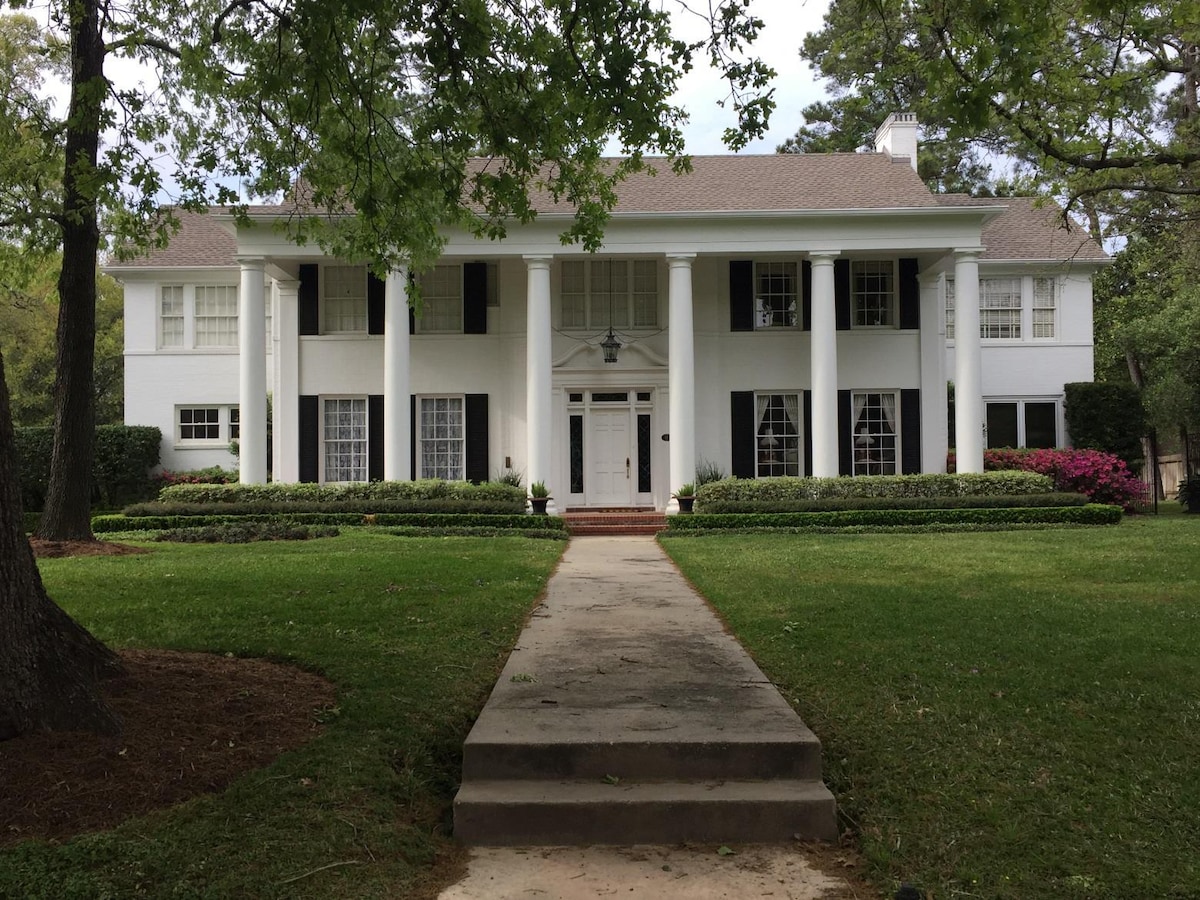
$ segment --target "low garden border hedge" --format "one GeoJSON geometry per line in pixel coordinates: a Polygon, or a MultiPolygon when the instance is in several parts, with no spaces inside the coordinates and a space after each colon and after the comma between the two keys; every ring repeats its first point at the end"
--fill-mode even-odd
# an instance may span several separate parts
{"type": "Polygon", "coordinates": [[[522,515],[525,511],[524,499],[501,501],[494,498],[472,499],[440,498],[431,500],[387,499],[378,500],[362,499],[331,501],[246,501],[213,503],[156,502],[134,504],[125,508],[123,514],[132,518],[152,516],[255,515],[290,515],[302,513],[352,513],[357,514],[416,513],[522,515]]]}
{"type": "Polygon", "coordinates": [[[159,500],[163,502],[191,504],[269,503],[323,503],[345,501],[406,501],[411,503],[434,501],[468,501],[481,504],[491,503],[506,509],[516,502],[523,510],[526,498],[523,488],[497,482],[475,483],[427,479],[408,482],[386,481],[347,484],[277,483],[259,485],[245,484],[176,484],[165,487],[160,491],[159,500]]]}
{"type": "Polygon", "coordinates": [[[488,528],[518,531],[527,529],[548,530],[565,530],[565,523],[561,517],[552,516],[508,515],[417,513],[390,513],[370,514],[348,513],[289,513],[285,514],[178,516],[152,516],[130,517],[123,515],[94,516],[91,529],[97,534],[138,530],[165,530],[262,523],[290,525],[376,526],[435,528],[488,528]]]}
{"type": "Polygon", "coordinates": [[[932,525],[952,525],[1068,524],[1095,525],[1118,524],[1122,519],[1121,507],[1093,504],[1081,506],[951,509],[865,509],[817,512],[749,513],[675,515],[668,518],[668,532],[762,528],[800,529],[809,528],[833,528],[866,526],[879,528],[932,525]]]}
{"type": "Polygon", "coordinates": [[[909,509],[960,509],[983,508],[1056,507],[1081,506],[1089,502],[1085,495],[1073,493],[1041,493],[1021,495],[976,495],[953,497],[861,497],[808,500],[779,499],[759,500],[707,501],[703,508],[704,514],[798,512],[822,512],[854,510],[909,509]]]}

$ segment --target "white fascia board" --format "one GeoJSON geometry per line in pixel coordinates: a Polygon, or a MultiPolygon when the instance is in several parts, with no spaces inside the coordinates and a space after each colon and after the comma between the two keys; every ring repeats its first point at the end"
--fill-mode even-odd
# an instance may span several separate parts
{"type": "Polygon", "coordinates": [[[102,267],[101,271],[123,283],[168,280],[174,282],[213,281],[216,276],[228,276],[218,280],[228,280],[232,283],[236,283],[239,276],[239,267],[224,265],[222,266],[157,266],[153,267],[143,266],[130,267],[112,266],[102,267]]]}

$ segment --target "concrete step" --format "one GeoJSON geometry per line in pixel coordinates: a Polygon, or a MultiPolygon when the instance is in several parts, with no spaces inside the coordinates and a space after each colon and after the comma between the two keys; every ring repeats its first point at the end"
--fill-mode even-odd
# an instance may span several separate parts
{"type": "Polygon", "coordinates": [[[599,781],[475,781],[464,783],[454,802],[455,838],[468,845],[485,846],[617,844],[701,842],[788,842],[794,838],[828,840],[836,839],[835,799],[820,781],[778,780],[766,781],[635,782],[621,780],[614,784],[599,781]]]}
{"type": "Polygon", "coordinates": [[[715,734],[694,728],[692,711],[607,709],[590,711],[587,717],[548,709],[540,716],[509,717],[505,709],[485,709],[464,744],[463,781],[481,781],[540,779],[602,780],[610,776],[637,781],[672,780],[680,781],[758,779],[821,780],[821,746],[815,735],[795,717],[785,718],[766,708],[751,720],[753,710],[742,710],[741,721],[753,725],[742,733],[715,734]]]}

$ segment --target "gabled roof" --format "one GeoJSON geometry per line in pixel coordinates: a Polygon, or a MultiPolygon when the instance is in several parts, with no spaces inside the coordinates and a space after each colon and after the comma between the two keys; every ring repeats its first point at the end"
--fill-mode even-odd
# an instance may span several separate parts
{"type": "Polygon", "coordinates": [[[1012,260],[1074,260],[1103,261],[1109,259],[1108,255],[1086,230],[1064,213],[1061,207],[1051,199],[1027,197],[977,198],[959,194],[936,195],[942,206],[1006,206],[1008,211],[985,224],[982,231],[982,243],[986,249],[981,258],[988,261],[1012,260]]]}
{"type": "MultiPolygon", "coordinates": [[[[906,160],[870,153],[805,154],[699,156],[692,159],[693,171],[680,177],[673,174],[664,160],[651,160],[658,174],[637,173],[617,187],[618,203],[613,215],[713,215],[753,212],[778,213],[845,210],[932,210],[945,207],[1006,206],[1009,210],[983,225],[984,260],[1105,260],[1107,256],[1079,225],[1065,226],[1062,212],[1052,201],[1039,208],[1034,198],[975,198],[964,195],[936,195],[929,192],[906,160]]],[[[236,239],[211,215],[177,211],[182,226],[167,248],[115,265],[110,269],[219,267],[236,265],[236,239]]],[[[555,204],[547,194],[537,192],[532,199],[535,210],[542,214],[567,214],[571,208],[565,203],[555,204]]],[[[291,206],[262,206],[249,209],[255,218],[289,214],[291,206]]]]}

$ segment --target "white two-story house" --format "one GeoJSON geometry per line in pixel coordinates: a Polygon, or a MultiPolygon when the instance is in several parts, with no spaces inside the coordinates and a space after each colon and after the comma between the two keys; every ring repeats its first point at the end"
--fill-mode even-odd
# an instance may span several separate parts
{"type": "Polygon", "coordinates": [[[690,175],[640,174],[623,183],[599,253],[561,245],[558,235],[572,211],[537,197],[538,218],[492,243],[449,232],[441,261],[429,271],[374,277],[364,265],[289,242],[273,224],[290,209],[258,206],[248,227],[219,211],[182,215],[183,227],[167,249],[108,269],[126,285],[126,422],[161,427],[165,468],[240,465],[242,481],[274,480],[328,482],[422,478],[486,480],[510,469],[548,485],[558,507],[665,507],[703,459],[738,477],[944,472],[947,446],[957,447],[959,471],[980,471],[986,445],[1063,445],[1063,383],[1092,379],[1091,279],[1106,255],[1081,229],[1065,227],[1060,211],[1022,199],[985,200],[931,194],[915,174],[916,121],[901,113],[881,126],[875,153],[696,157],[690,175]],[[423,314],[412,316],[407,298],[410,278],[420,279],[423,314]],[[955,434],[948,434],[947,382],[955,383],[955,434]],[[228,452],[236,438],[241,461],[228,452]]]}

